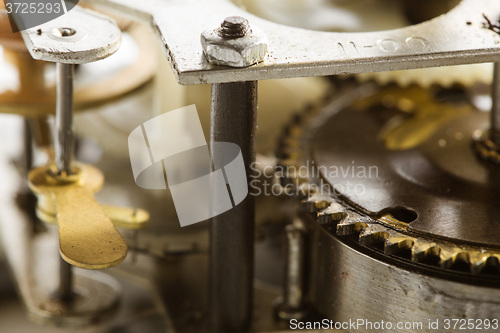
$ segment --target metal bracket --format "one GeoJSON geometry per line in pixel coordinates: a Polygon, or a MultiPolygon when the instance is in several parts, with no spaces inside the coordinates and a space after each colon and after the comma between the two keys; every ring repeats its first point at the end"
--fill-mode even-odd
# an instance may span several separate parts
{"type": "Polygon", "coordinates": [[[77,7],[69,12],[45,24],[23,31],[22,36],[31,55],[34,59],[52,62],[70,64],[81,64],[95,61],[106,58],[118,50],[121,42],[121,34],[120,30],[114,21],[107,17],[92,11],[77,7]],[[64,35],[64,29],[70,30],[72,34],[64,35]]]}
{"type": "Polygon", "coordinates": [[[276,24],[251,15],[227,0],[195,0],[189,1],[161,0],[86,0],[94,4],[99,4],[149,23],[156,29],[165,47],[165,51],[180,84],[201,84],[316,76],[398,70],[500,61],[500,35],[483,27],[485,20],[483,14],[493,18],[500,17],[500,2],[496,0],[464,0],[449,13],[418,25],[388,31],[357,33],[340,33],[311,31],[276,24]],[[246,69],[238,69],[216,66],[209,63],[203,54],[199,36],[204,30],[216,27],[228,16],[242,16],[248,19],[251,25],[258,27],[267,35],[269,52],[264,62],[246,69]]]}

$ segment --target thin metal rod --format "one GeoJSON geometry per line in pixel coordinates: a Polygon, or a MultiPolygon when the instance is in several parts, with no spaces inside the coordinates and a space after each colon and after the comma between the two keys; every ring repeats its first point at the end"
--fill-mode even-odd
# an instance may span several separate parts
{"type": "MultiPolygon", "coordinates": [[[[221,332],[240,332],[249,327],[252,313],[253,283],[254,231],[254,210],[255,206],[254,197],[249,195],[242,203],[230,210],[212,219],[210,231],[210,285],[209,296],[212,331],[221,332]]],[[[256,126],[257,92],[257,81],[245,82],[212,84],[211,135],[212,150],[216,148],[212,142],[231,142],[239,145],[246,167],[247,176],[250,181],[251,173],[251,164],[255,161],[254,144],[254,137],[256,126]]]]}
{"type": "Polygon", "coordinates": [[[496,145],[500,146],[500,63],[496,62],[498,63],[494,63],[494,68],[493,81],[491,89],[492,104],[491,115],[491,121],[490,138],[496,145]]]}
{"type": "Polygon", "coordinates": [[[56,117],[56,122],[57,138],[55,147],[56,161],[56,166],[61,173],[70,174],[72,171],[71,166],[73,155],[73,147],[74,145],[72,124],[73,126],[73,90],[74,68],[74,64],[67,64],[57,63],[57,94],[56,117]]]}
{"type": "Polygon", "coordinates": [[[61,258],[60,257],[59,278],[59,283],[57,292],[57,296],[61,301],[68,302],[72,300],[74,295],[73,294],[73,290],[72,286],[73,282],[73,277],[72,266],[61,258]]]}
{"type": "Polygon", "coordinates": [[[305,258],[304,252],[305,250],[305,236],[303,231],[297,228],[292,225],[288,225],[285,230],[286,240],[286,270],[285,283],[284,302],[289,309],[298,310],[303,308],[303,301],[305,258]]]}
{"type": "MultiPolygon", "coordinates": [[[[57,63],[57,90],[56,113],[56,122],[57,140],[55,140],[55,152],[56,156],[55,160],[59,173],[64,175],[68,175],[72,173],[73,148],[74,144],[73,137],[73,94],[74,68],[74,64],[67,64],[57,63]]],[[[57,292],[59,299],[63,301],[70,301],[73,296],[72,287],[73,277],[72,266],[61,258],[59,272],[59,284],[57,292]]]]}

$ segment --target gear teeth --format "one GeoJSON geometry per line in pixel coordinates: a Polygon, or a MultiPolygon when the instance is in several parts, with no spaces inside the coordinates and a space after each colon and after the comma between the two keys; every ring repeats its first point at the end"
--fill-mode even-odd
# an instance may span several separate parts
{"type": "Polygon", "coordinates": [[[432,256],[436,257],[440,256],[441,249],[433,242],[428,241],[423,239],[416,239],[411,250],[411,260],[417,262],[422,262],[432,256]]]}
{"type": "Polygon", "coordinates": [[[312,196],[301,202],[301,207],[303,211],[311,213],[316,213],[327,208],[328,207],[333,203],[334,203],[332,199],[328,197],[322,196],[312,196]]]}
{"type": "Polygon", "coordinates": [[[326,224],[334,222],[339,222],[343,220],[347,215],[343,206],[338,203],[335,202],[330,204],[327,208],[318,212],[317,216],[317,220],[319,224],[326,224]]]}
{"type": "Polygon", "coordinates": [[[374,223],[370,218],[362,216],[349,210],[343,220],[338,223],[336,229],[336,234],[339,236],[345,236],[353,234],[358,233],[367,228],[369,224],[374,223]]]}
{"type": "MultiPolygon", "coordinates": [[[[278,150],[276,154],[279,160],[278,166],[282,166],[284,171],[274,173],[282,186],[292,186],[295,192],[294,196],[301,200],[301,210],[315,215],[319,224],[336,224],[336,232],[338,236],[358,235],[360,243],[366,246],[375,245],[376,249],[383,240],[385,255],[392,255],[404,250],[411,250],[411,261],[458,271],[468,270],[473,274],[500,275],[500,250],[470,246],[424,236],[419,237],[411,236],[407,224],[389,215],[384,215],[374,218],[352,210],[333,197],[324,195],[306,177],[295,171],[307,166],[304,148],[304,141],[311,139],[307,136],[309,132],[308,125],[317,120],[323,109],[324,104],[319,104],[306,108],[306,112],[296,115],[280,137],[278,150]]],[[[332,100],[330,96],[328,103],[332,100]]]]}
{"type": "Polygon", "coordinates": [[[459,262],[462,262],[470,267],[471,265],[470,257],[468,252],[459,248],[451,248],[441,247],[440,257],[441,259],[440,264],[442,268],[451,269],[453,265],[459,262]]]}
{"type": "Polygon", "coordinates": [[[499,256],[488,253],[477,252],[479,253],[471,255],[471,269],[472,273],[477,274],[481,274],[485,270],[489,268],[494,271],[499,272],[500,264],[499,256]]]}
{"type": "Polygon", "coordinates": [[[387,228],[381,225],[377,224],[370,224],[360,233],[359,238],[360,242],[364,245],[370,245],[374,243],[376,243],[380,241],[384,241],[388,238],[390,234],[387,228]]]}
{"type": "Polygon", "coordinates": [[[384,253],[387,255],[391,255],[396,254],[404,250],[411,250],[415,242],[415,238],[405,235],[401,233],[396,232],[389,235],[385,242],[384,253]]]}

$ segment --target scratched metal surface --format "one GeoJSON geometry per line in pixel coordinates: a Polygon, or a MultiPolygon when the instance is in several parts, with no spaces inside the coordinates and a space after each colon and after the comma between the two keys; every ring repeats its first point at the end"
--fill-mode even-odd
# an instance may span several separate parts
{"type": "MultiPolygon", "coordinates": [[[[500,310],[500,289],[471,284],[467,284],[465,279],[459,282],[447,280],[433,275],[421,274],[387,262],[382,262],[343,243],[336,237],[329,234],[320,225],[309,219],[305,219],[308,230],[308,261],[310,269],[307,270],[308,292],[308,299],[324,318],[328,318],[337,322],[347,322],[361,319],[372,322],[389,321],[393,326],[378,330],[372,330],[363,326],[356,328],[347,326],[346,332],[383,332],[387,333],[442,332],[457,333],[465,331],[458,326],[446,328],[444,320],[454,318],[475,319],[497,318],[500,310]],[[429,320],[439,321],[439,328],[429,328],[429,320]],[[397,322],[410,323],[408,327],[397,327],[397,322]]],[[[468,329],[467,332],[483,332],[484,328],[477,324],[476,329],[468,329]]]]}
{"type": "Polygon", "coordinates": [[[77,7],[71,11],[53,20],[22,32],[22,36],[31,55],[34,59],[60,63],[75,64],[81,64],[95,61],[106,58],[118,50],[121,44],[121,35],[120,30],[114,21],[107,17],[94,12],[77,7]],[[68,29],[73,29],[75,33],[70,36],[61,36],[59,29],[63,28],[68,29]]]}
{"type": "Polygon", "coordinates": [[[125,0],[86,0],[91,3],[101,5],[149,23],[156,29],[164,45],[164,49],[180,84],[216,83],[271,79],[410,69],[498,61],[500,57],[500,35],[484,27],[483,12],[492,18],[500,17],[500,2],[496,0],[464,0],[449,13],[420,24],[390,31],[354,33],[319,32],[279,25],[251,15],[227,0],[145,0],[141,1],[125,0]],[[211,65],[204,57],[200,41],[202,31],[218,27],[226,16],[239,15],[246,17],[252,26],[257,26],[266,33],[269,43],[269,53],[263,63],[244,69],[236,69],[211,65]]]}

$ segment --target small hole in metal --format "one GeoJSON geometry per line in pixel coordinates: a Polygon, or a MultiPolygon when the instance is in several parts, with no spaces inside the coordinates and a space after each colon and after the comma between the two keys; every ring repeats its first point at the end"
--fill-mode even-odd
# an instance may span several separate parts
{"type": "Polygon", "coordinates": [[[58,29],[62,37],[68,37],[73,35],[77,32],[74,29],[70,28],[60,28],[58,29]]]}

